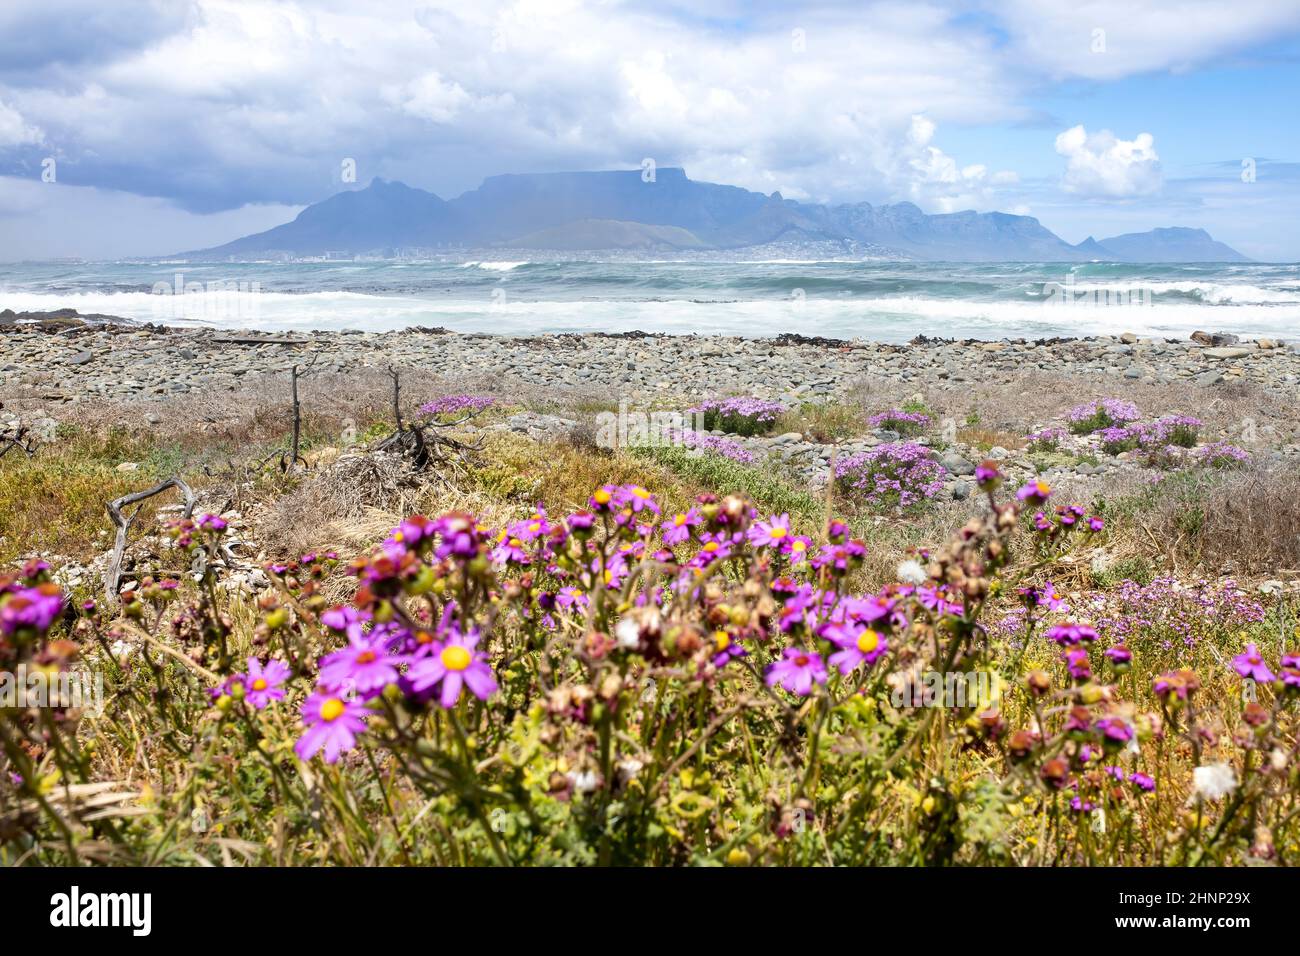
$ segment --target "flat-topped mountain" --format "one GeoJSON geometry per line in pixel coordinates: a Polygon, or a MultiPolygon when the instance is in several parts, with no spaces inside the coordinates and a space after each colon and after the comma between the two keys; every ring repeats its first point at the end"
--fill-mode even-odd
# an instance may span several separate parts
{"type": "Polygon", "coordinates": [[[1147,232],[1126,234],[1102,240],[1100,245],[1123,261],[1191,262],[1244,262],[1250,260],[1232,248],[1213,239],[1205,230],[1181,227],[1155,228],[1147,232]]]}
{"type": "Polygon", "coordinates": [[[777,242],[835,242],[895,257],[945,261],[1246,261],[1244,257],[1199,229],[1171,228],[1070,245],[1030,216],[968,211],[931,215],[909,202],[875,205],[866,202],[834,205],[802,203],[733,186],[693,181],[679,168],[659,168],[651,179],[638,170],[501,175],[487,178],[480,187],[451,200],[403,184],[376,179],[364,188],[342,192],[305,208],[292,222],[201,252],[181,253],[193,258],[255,258],[270,255],[391,254],[400,250],[492,246],[562,250],[678,250],[737,249],[777,242]]]}

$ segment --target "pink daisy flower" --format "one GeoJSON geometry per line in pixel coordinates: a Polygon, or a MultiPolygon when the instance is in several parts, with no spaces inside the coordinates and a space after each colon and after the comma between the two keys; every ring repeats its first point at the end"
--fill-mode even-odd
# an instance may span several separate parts
{"type": "Polygon", "coordinates": [[[328,655],[321,660],[319,681],[322,687],[333,689],[351,688],[363,697],[372,696],[398,679],[398,666],[404,660],[389,653],[386,646],[386,637],[363,634],[351,639],[345,647],[328,655]]]}
{"type": "Polygon", "coordinates": [[[498,686],[485,655],[475,649],[480,637],[476,629],[472,629],[463,634],[453,630],[446,631],[446,640],[429,645],[428,651],[414,661],[408,670],[406,677],[413,691],[418,695],[441,682],[440,703],[445,708],[450,708],[456,704],[465,685],[479,700],[484,700],[497,691],[498,686]]]}
{"type": "Polygon", "coordinates": [[[322,750],[325,762],[334,764],[342,753],[355,747],[357,735],[365,730],[365,718],[368,712],[364,705],[354,700],[347,700],[335,694],[317,690],[302,704],[302,716],[308,728],[295,744],[295,751],[301,760],[306,761],[322,750]]]}
{"type": "Polygon", "coordinates": [[[1275,675],[1268,668],[1254,643],[1248,643],[1243,653],[1233,658],[1232,665],[1241,678],[1249,678],[1261,683],[1270,683],[1275,679],[1275,675]]]}
{"type": "Polygon", "coordinates": [[[759,521],[748,531],[748,540],[756,547],[776,547],[782,545],[790,536],[790,520],[788,514],[784,513],[779,516],[771,516],[765,521],[759,521]]]}
{"type": "Polygon", "coordinates": [[[247,661],[248,671],[244,676],[245,688],[245,701],[256,710],[261,710],[273,701],[282,700],[285,696],[285,691],[279,687],[287,680],[291,673],[290,668],[279,660],[271,659],[263,666],[256,657],[249,657],[247,661]]]}
{"type": "Polygon", "coordinates": [[[888,639],[872,628],[851,629],[829,628],[824,636],[841,649],[829,657],[829,663],[839,669],[841,673],[846,675],[864,663],[870,668],[888,649],[888,639]]]}
{"type": "Polygon", "coordinates": [[[696,508],[692,507],[685,513],[678,513],[671,519],[664,521],[662,525],[662,539],[665,545],[676,545],[684,543],[691,538],[691,529],[701,524],[701,518],[696,508]]]}
{"type": "Polygon", "coordinates": [[[789,647],[783,651],[783,657],[770,665],[765,676],[765,681],[768,686],[781,686],[792,693],[802,696],[809,696],[814,684],[824,684],[828,677],[824,663],[819,654],[799,648],[789,647]]]}

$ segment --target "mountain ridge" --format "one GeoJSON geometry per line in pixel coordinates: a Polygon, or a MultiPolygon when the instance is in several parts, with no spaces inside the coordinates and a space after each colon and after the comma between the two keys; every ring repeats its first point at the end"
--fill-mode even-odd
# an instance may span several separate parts
{"type": "Polygon", "coordinates": [[[735,186],[691,180],[680,167],[664,167],[645,177],[640,170],[506,174],[489,177],[477,188],[448,201],[428,191],[378,178],[362,189],[346,190],[303,209],[293,221],[213,248],[176,254],[192,258],[284,254],[294,256],[351,255],[446,247],[492,247],[598,251],[605,249],[739,249],[779,242],[834,242],[891,256],[936,261],[1250,261],[1201,229],[1166,227],[1071,245],[1031,216],[973,210],[928,215],[911,202],[876,205],[865,202],[830,205],[798,202],[774,193],[766,195],[735,186]]]}

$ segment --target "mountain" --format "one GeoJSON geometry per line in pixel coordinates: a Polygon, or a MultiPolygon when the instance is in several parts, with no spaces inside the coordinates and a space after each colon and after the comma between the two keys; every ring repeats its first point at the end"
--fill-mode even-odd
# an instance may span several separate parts
{"type": "Polygon", "coordinates": [[[1120,258],[1112,251],[1096,241],[1094,237],[1090,236],[1073,247],[1087,258],[1105,261],[1112,261],[1120,258]]]}
{"type": "Polygon", "coordinates": [[[1229,246],[1214,240],[1205,230],[1181,227],[1155,228],[1145,233],[1132,233],[1101,240],[1100,245],[1111,252],[1121,261],[1144,262],[1244,262],[1250,260],[1229,246]]]}
{"type": "Polygon", "coordinates": [[[569,251],[605,249],[630,250],[680,250],[705,249],[709,246],[686,229],[675,226],[660,226],[628,221],[588,219],[534,232],[503,244],[511,248],[557,250],[569,251]]]}
{"type": "Polygon", "coordinates": [[[448,201],[426,191],[378,179],[365,188],[343,192],[306,208],[290,223],[211,249],[177,255],[192,258],[235,258],[281,254],[297,256],[368,253],[391,254],[394,250],[497,246],[558,250],[733,249],[773,243],[831,242],[898,257],[948,261],[1086,261],[1092,259],[1127,261],[1244,261],[1244,257],[1197,229],[1168,229],[1070,245],[1032,217],[970,211],[929,215],[912,203],[824,205],[798,202],[737,187],[689,180],[683,169],[668,167],[644,177],[641,170],[500,175],[487,178],[480,187],[448,201]]]}
{"type": "Polygon", "coordinates": [[[451,241],[463,230],[449,204],[432,193],[397,183],[376,179],[366,189],[342,192],[306,208],[291,222],[202,252],[185,255],[222,258],[284,253],[300,256],[316,256],[331,252],[351,253],[405,246],[428,247],[451,241]]]}

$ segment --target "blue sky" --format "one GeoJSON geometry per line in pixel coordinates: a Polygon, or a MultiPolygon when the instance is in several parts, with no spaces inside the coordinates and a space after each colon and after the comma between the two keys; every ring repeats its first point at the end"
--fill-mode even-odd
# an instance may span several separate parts
{"type": "Polygon", "coordinates": [[[8,0],[0,11],[0,259],[155,255],[214,244],[290,219],[303,205],[345,188],[343,162],[355,160],[358,186],[379,175],[453,196],[500,172],[637,167],[646,156],[702,178],[813,201],[912,201],[931,212],[996,209],[1032,215],[1070,241],[1168,225],[1198,226],[1256,259],[1300,260],[1300,126],[1292,119],[1300,86],[1300,3],[1269,0],[1144,2],[1125,0],[945,0],[745,4],[731,0],[435,2],[304,0],[8,0]],[[1255,160],[1255,182],[1242,182],[1242,160],[1255,160]]]}

